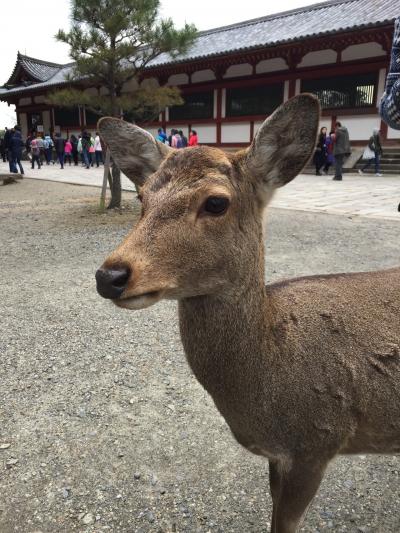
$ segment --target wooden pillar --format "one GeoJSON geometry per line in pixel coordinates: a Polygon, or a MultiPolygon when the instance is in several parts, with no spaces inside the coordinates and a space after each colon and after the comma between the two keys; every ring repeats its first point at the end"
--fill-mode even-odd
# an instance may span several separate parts
{"type": "Polygon", "coordinates": [[[288,95],[289,99],[295,96],[296,80],[297,79],[293,78],[289,80],[289,93],[288,95]]]}
{"type": "Polygon", "coordinates": [[[221,133],[222,105],[222,89],[220,86],[217,90],[217,106],[216,127],[217,128],[216,135],[216,141],[218,147],[221,143],[221,133]]]}

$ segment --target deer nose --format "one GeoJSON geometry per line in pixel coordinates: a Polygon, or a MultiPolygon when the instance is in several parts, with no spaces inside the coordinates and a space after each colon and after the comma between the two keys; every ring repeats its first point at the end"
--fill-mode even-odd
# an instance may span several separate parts
{"type": "Polygon", "coordinates": [[[130,275],[130,271],[126,266],[112,269],[102,268],[98,269],[95,275],[98,293],[105,298],[112,299],[116,299],[120,297],[125,289],[130,275]]]}

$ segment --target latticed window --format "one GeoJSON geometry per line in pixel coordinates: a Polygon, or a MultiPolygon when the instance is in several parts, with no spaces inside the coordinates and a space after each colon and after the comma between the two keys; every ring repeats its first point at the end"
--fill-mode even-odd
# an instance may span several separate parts
{"type": "Polygon", "coordinates": [[[79,118],[79,108],[65,108],[55,107],[54,110],[54,118],[56,126],[64,127],[79,126],[80,121],[79,118]]]}
{"type": "Polygon", "coordinates": [[[359,108],[373,106],[375,101],[375,90],[377,78],[377,73],[372,73],[368,74],[352,75],[324,78],[317,80],[303,80],[301,88],[302,92],[310,92],[315,94],[318,98],[321,104],[322,108],[359,108]]]}
{"type": "Polygon", "coordinates": [[[214,100],[214,95],[213,91],[206,91],[208,92],[190,93],[182,96],[185,102],[182,106],[174,106],[169,109],[169,121],[174,120],[206,119],[213,118],[214,100]]]}
{"type": "Polygon", "coordinates": [[[270,115],[283,101],[284,83],[244,88],[239,88],[227,89],[226,94],[226,116],[229,117],[257,115],[270,115]]]}

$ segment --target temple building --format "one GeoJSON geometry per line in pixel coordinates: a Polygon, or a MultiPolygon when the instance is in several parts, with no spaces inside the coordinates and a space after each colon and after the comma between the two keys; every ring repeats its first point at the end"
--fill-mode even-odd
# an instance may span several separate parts
{"type": "MultiPolygon", "coordinates": [[[[229,148],[248,145],[262,122],[274,109],[289,98],[302,92],[312,92],[318,96],[322,107],[321,125],[330,129],[338,119],[348,128],[353,144],[365,144],[375,126],[381,129],[383,142],[388,145],[398,143],[400,132],[390,129],[381,120],[378,113],[379,100],[382,94],[389,62],[395,18],[400,15],[399,0],[334,0],[201,32],[187,53],[178,57],[162,54],[149,64],[139,83],[178,86],[185,101],[184,105],[165,109],[157,121],[141,125],[154,134],[158,127],[182,129],[187,135],[188,129],[196,129],[201,143],[229,148]]],[[[77,133],[85,127],[94,131],[98,117],[83,107],[68,109],[51,106],[46,101],[46,93],[74,84],[93,94],[105,90],[101,87],[88,87],[80,80],[71,82],[68,77],[74,64],[62,65],[32,58],[18,53],[16,65],[9,79],[0,90],[0,100],[16,105],[17,119],[25,136],[29,130],[45,131],[60,131],[64,134],[77,133]]],[[[138,82],[134,80],[125,86],[124,91],[128,93],[135,89],[138,82]]]]}

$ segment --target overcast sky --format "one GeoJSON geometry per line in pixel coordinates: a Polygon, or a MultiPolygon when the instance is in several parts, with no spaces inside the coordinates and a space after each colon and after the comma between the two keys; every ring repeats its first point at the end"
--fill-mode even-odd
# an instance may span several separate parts
{"type": "MultiPolygon", "coordinates": [[[[58,42],[53,38],[59,28],[69,29],[70,0],[61,0],[35,3],[30,0],[15,0],[7,3],[7,9],[2,8],[0,18],[0,48],[2,52],[0,66],[0,86],[6,82],[11,73],[16,61],[17,51],[33,57],[59,63],[66,63],[70,61],[67,46],[58,42]]],[[[161,0],[161,13],[163,17],[171,17],[177,26],[181,27],[185,22],[194,23],[199,30],[203,30],[242,21],[315,3],[315,1],[301,0],[281,0],[277,2],[266,2],[262,0],[249,0],[235,4],[232,0],[201,0],[197,2],[191,1],[161,0]]],[[[9,125],[15,118],[15,114],[6,104],[0,103],[0,126],[9,125]]]]}

